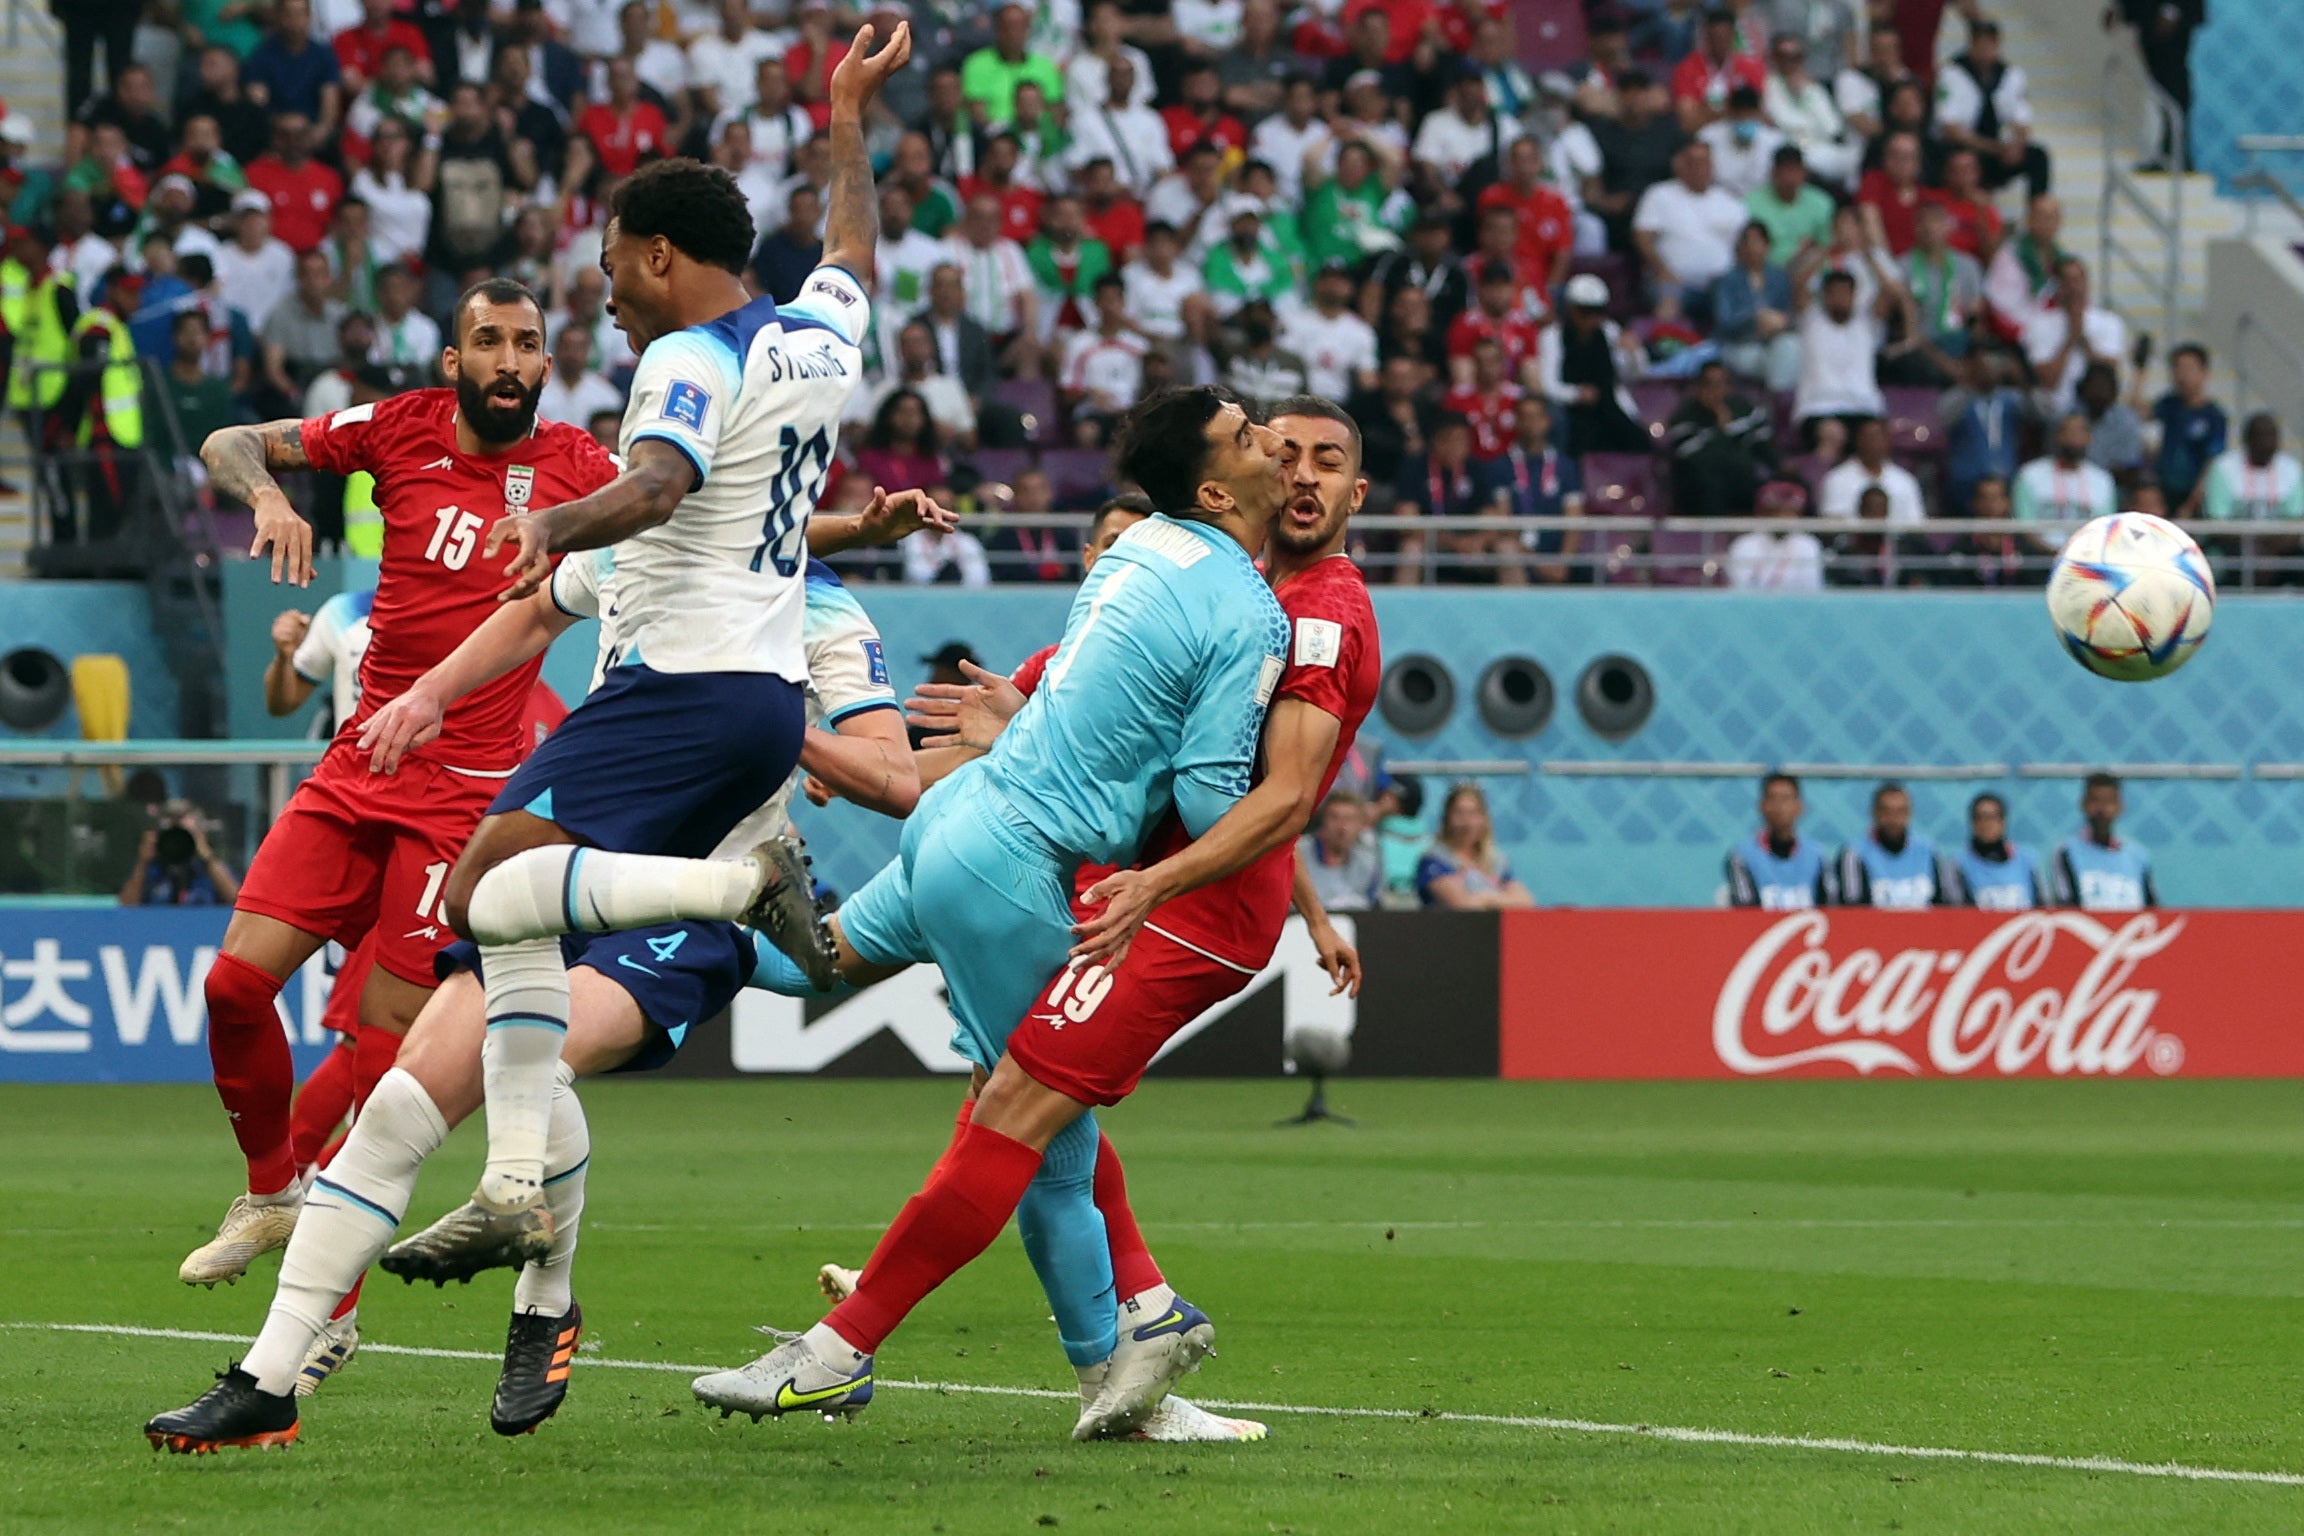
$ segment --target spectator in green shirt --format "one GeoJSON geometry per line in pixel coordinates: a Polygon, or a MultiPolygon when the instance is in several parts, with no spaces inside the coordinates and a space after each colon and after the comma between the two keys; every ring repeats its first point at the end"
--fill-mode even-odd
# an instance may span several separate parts
{"type": "Polygon", "coordinates": [[[1293,271],[1267,254],[1263,245],[1261,212],[1251,200],[1241,199],[1230,215],[1228,239],[1212,248],[1203,264],[1203,280],[1218,317],[1228,319],[1246,304],[1260,302],[1279,305],[1284,298],[1297,293],[1299,285],[1293,271]]]}
{"type": "Polygon", "coordinates": [[[1315,271],[1331,259],[1340,259],[1357,268],[1366,258],[1399,247],[1402,233],[1414,212],[1414,205],[1403,194],[1388,191],[1376,173],[1375,155],[1363,143],[1351,142],[1339,151],[1335,175],[1312,192],[1306,202],[1302,224],[1305,260],[1315,271]]]}
{"type": "Polygon", "coordinates": [[[188,453],[195,452],[212,432],[235,423],[238,413],[228,381],[206,373],[201,363],[210,339],[207,316],[195,307],[178,313],[172,325],[173,356],[165,376],[165,393],[181,435],[181,448],[188,453]]]}
{"type": "Polygon", "coordinates": [[[993,18],[993,43],[967,56],[961,67],[961,93],[980,127],[1006,124],[1014,119],[1016,86],[1027,81],[1039,85],[1048,104],[1063,101],[1063,76],[1053,59],[1027,51],[1032,15],[1023,4],[1004,4],[993,18]]]}
{"type": "Polygon", "coordinates": [[[1039,292],[1043,325],[1053,330],[1081,330],[1092,326],[1094,317],[1092,296],[1098,279],[1114,270],[1110,252],[1104,241],[1086,235],[1084,212],[1079,197],[1067,194],[1051,198],[1043,208],[1042,230],[1024,249],[1039,292]]]}
{"type": "Polygon", "coordinates": [[[1766,229],[1770,238],[1770,265],[1788,266],[1805,245],[1829,246],[1834,205],[1831,196],[1810,182],[1800,149],[1788,143],[1775,151],[1768,180],[1746,194],[1745,203],[1750,217],[1766,229]]]}

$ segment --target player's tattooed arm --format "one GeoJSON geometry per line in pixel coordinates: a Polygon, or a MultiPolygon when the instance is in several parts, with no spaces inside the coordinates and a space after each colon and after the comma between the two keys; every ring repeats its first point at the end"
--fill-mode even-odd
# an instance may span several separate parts
{"type": "Polygon", "coordinates": [[[304,587],[312,580],[312,534],[309,524],[298,515],[272,473],[312,467],[303,442],[301,421],[291,417],[262,424],[227,427],[210,434],[199,451],[214,490],[246,503],[256,515],[256,530],[249,556],[257,557],[270,547],[272,579],[304,587]]]}
{"type": "Polygon", "coordinates": [[[553,555],[605,547],[668,521],[696,481],[696,469],[686,453],[665,441],[651,438],[636,441],[627,455],[628,468],[599,491],[547,510],[505,516],[489,527],[482,558],[494,559],[509,541],[518,546],[503,572],[513,582],[499,597],[499,602],[517,602],[542,589],[551,578],[553,555]]]}
{"type": "Polygon", "coordinates": [[[885,45],[874,54],[875,27],[865,24],[829,80],[831,167],[822,262],[843,268],[869,292],[873,284],[878,231],[877,190],[864,140],[863,113],[879,90],[911,58],[910,22],[898,22],[885,45]]]}

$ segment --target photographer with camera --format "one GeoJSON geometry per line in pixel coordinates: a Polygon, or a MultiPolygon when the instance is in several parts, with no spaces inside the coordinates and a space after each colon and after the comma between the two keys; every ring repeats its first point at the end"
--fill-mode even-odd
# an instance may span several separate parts
{"type": "Polygon", "coordinates": [[[238,894],[239,882],[231,867],[215,854],[208,841],[208,822],[197,806],[187,800],[177,799],[150,808],[155,823],[142,837],[135,864],[120,892],[121,905],[231,906],[238,894]]]}

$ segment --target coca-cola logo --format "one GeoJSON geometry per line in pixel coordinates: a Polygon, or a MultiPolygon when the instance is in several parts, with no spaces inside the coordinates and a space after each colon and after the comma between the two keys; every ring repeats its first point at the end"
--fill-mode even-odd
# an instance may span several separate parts
{"type": "Polygon", "coordinates": [[[1766,1075],[1821,1063],[1841,1064],[1862,1073],[2016,1074],[2041,1065],[2054,1074],[2120,1075],[2141,1064],[2161,1076],[2179,1071],[2185,1057],[2181,1040],[2151,1027],[2159,992],[2129,984],[2139,964],[2171,946],[2186,920],[2138,912],[2114,928],[2081,911],[2029,912],[2007,919],[1969,951],[1910,948],[1888,955],[1866,947],[1836,959],[1829,949],[1830,917],[1822,910],[1786,915],[1754,942],[1731,970],[1715,1002],[1714,1047],[1722,1063],[1739,1074],[1766,1075]]]}

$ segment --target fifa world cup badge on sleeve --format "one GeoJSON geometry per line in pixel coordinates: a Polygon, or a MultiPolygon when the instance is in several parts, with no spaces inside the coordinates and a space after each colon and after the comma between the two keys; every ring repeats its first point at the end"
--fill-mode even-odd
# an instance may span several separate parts
{"type": "Polygon", "coordinates": [[[875,640],[863,640],[861,644],[867,660],[869,681],[876,686],[888,686],[889,676],[882,642],[875,640]]]}
{"type": "Polygon", "coordinates": [[[1254,697],[1258,705],[1268,705],[1284,672],[1284,666],[1279,657],[1267,655],[1263,661],[1254,697]]]}
{"type": "Polygon", "coordinates": [[[527,506],[532,498],[535,473],[534,466],[514,465],[507,469],[504,490],[504,498],[507,508],[516,510],[527,506]]]}
{"type": "Polygon", "coordinates": [[[1306,617],[1297,619],[1294,650],[1294,665],[1333,667],[1339,662],[1343,631],[1340,622],[1306,617]]]}
{"type": "Polygon", "coordinates": [[[680,423],[693,431],[700,431],[710,400],[709,394],[698,385],[678,380],[669,387],[661,414],[663,418],[680,423]]]}

